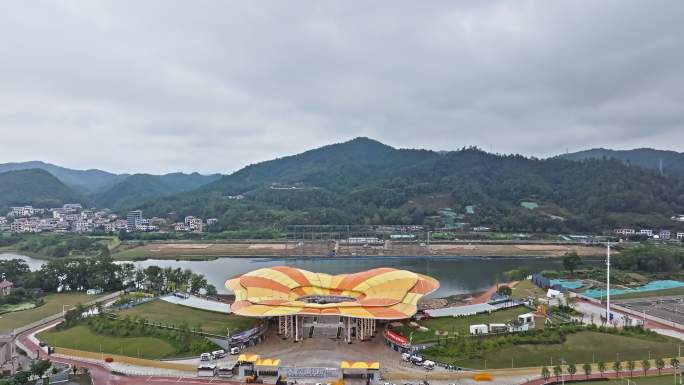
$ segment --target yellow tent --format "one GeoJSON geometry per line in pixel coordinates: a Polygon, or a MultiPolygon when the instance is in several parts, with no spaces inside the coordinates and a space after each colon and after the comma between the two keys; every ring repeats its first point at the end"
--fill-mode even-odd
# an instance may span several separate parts
{"type": "Polygon", "coordinates": [[[366,369],[364,370],[373,369],[379,369],[380,365],[379,366],[379,362],[367,362],[359,361],[355,362],[345,361],[341,361],[340,368],[343,369],[366,369]]]}

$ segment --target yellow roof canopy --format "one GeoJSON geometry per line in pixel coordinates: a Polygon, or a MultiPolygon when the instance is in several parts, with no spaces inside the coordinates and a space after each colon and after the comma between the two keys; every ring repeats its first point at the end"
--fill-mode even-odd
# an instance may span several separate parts
{"type": "Polygon", "coordinates": [[[379,362],[352,361],[348,361],[344,360],[346,361],[341,361],[340,368],[343,369],[378,369],[381,367],[380,366],[379,362]]]}
{"type": "Polygon", "coordinates": [[[256,362],[256,366],[260,366],[275,367],[280,365],[281,360],[279,359],[258,359],[256,362]]]}
{"type": "Polygon", "coordinates": [[[255,354],[247,355],[249,354],[240,354],[238,357],[238,362],[249,362],[254,363],[258,361],[260,357],[259,355],[255,354]]]}

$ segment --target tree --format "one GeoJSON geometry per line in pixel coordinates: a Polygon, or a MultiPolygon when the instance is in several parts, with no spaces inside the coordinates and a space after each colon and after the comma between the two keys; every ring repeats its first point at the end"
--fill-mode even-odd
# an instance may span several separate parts
{"type": "Polygon", "coordinates": [[[651,364],[650,360],[645,359],[641,361],[643,372],[644,370],[644,376],[646,376],[649,369],[650,369],[651,365],[651,364]]]}
{"type": "Polygon", "coordinates": [[[588,379],[592,372],[592,365],[588,363],[584,363],[586,364],[583,364],[582,368],[586,378],[588,379]]]}
{"type": "Polygon", "coordinates": [[[571,275],[574,275],[574,272],[582,263],[581,259],[577,253],[573,251],[573,252],[566,253],[563,258],[563,265],[566,270],[570,271],[571,275]]]}
{"type": "Polygon", "coordinates": [[[50,360],[46,359],[47,360],[40,360],[40,359],[32,362],[30,366],[31,375],[32,374],[40,378],[42,378],[46,371],[50,368],[51,364],[50,360]]]}
{"type": "Polygon", "coordinates": [[[605,362],[601,361],[599,361],[597,365],[597,367],[600,373],[601,373],[601,377],[603,377],[604,373],[606,370],[606,366],[605,362]]]}
{"type": "Polygon", "coordinates": [[[676,358],[674,357],[670,359],[670,364],[673,369],[675,369],[677,368],[679,364],[679,360],[676,358]]]}
{"type": "Polygon", "coordinates": [[[577,371],[577,368],[575,364],[574,363],[570,363],[567,368],[567,370],[571,377],[571,381],[572,380],[574,376],[577,371]]]}
{"type": "Polygon", "coordinates": [[[29,371],[20,371],[15,375],[14,379],[14,383],[18,385],[24,385],[29,383],[29,381],[31,374],[29,371]]]}
{"type": "Polygon", "coordinates": [[[660,375],[661,374],[661,370],[665,367],[665,362],[663,358],[658,358],[655,363],[658,370],[658,374],[660,375]]]}
{"type": "Polygon", "coordinates": [[[544,380],[544,382],[548,381],[549,377],[550,377],[550,373],[549,369],[545,366],[543,366],[541,370],[541,375],[544,380]]]}
{"type": "Polygon", "coordinates": [[[503,285],[499,287],[498,286],[497,293],[504,296],[509,296],[512,294],[512,290],[509,286],[505,285],[503,285]]]}
{"type": "Polygon", "coordinates": [[[616,373],[616,376],[619,377],[620,373],[622,368],[621,363],[620,361],[615,361],[613,364],[613,369],[616,373]]]}
{"type": "Polygon", "coordinates": [[[634,360],[631,360],[627,361],[627,369],[628,369],[630,373],[630,377],[634,376],[633,375],[633,372],[636,366],[636,364],[634,360]]]}
{"type": "Polygon", "coordinates": [[[562,367],[560,365],[556,365],[553,367],[553,371],[557,381],[558,381],[559,378],[563,371],[562,367]]]}

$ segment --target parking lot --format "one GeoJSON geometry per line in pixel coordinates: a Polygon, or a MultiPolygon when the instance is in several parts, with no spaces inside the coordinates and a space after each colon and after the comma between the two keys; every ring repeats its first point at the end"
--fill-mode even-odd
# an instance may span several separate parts
{"type": "Polygon", "coordinates": [[[644,298],[620,300],[614,301],[615,304],[625,307],[638,312],[661,318],[668,321],[684,324],[684,296],[671,296],[667,297],[662,297],[644,298]]]}

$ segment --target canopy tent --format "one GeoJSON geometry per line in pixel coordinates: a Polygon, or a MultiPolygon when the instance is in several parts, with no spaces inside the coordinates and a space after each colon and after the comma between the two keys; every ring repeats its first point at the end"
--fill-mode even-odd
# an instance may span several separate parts
{"type": "Polygon", "coordinates": [[[240,354],[238,357],[238,362],[256,363],[260,358],[260,356],[256,354],[250,354],[252,355],[244,354],[240,354]]]}
{"type": "Polygon", "coordinates": [[[379,362],[352,361],[345,361],[340,362],[340,368],[344,370],[346,369],[373,370],[379,370],[380,366],[379,362]]]}

